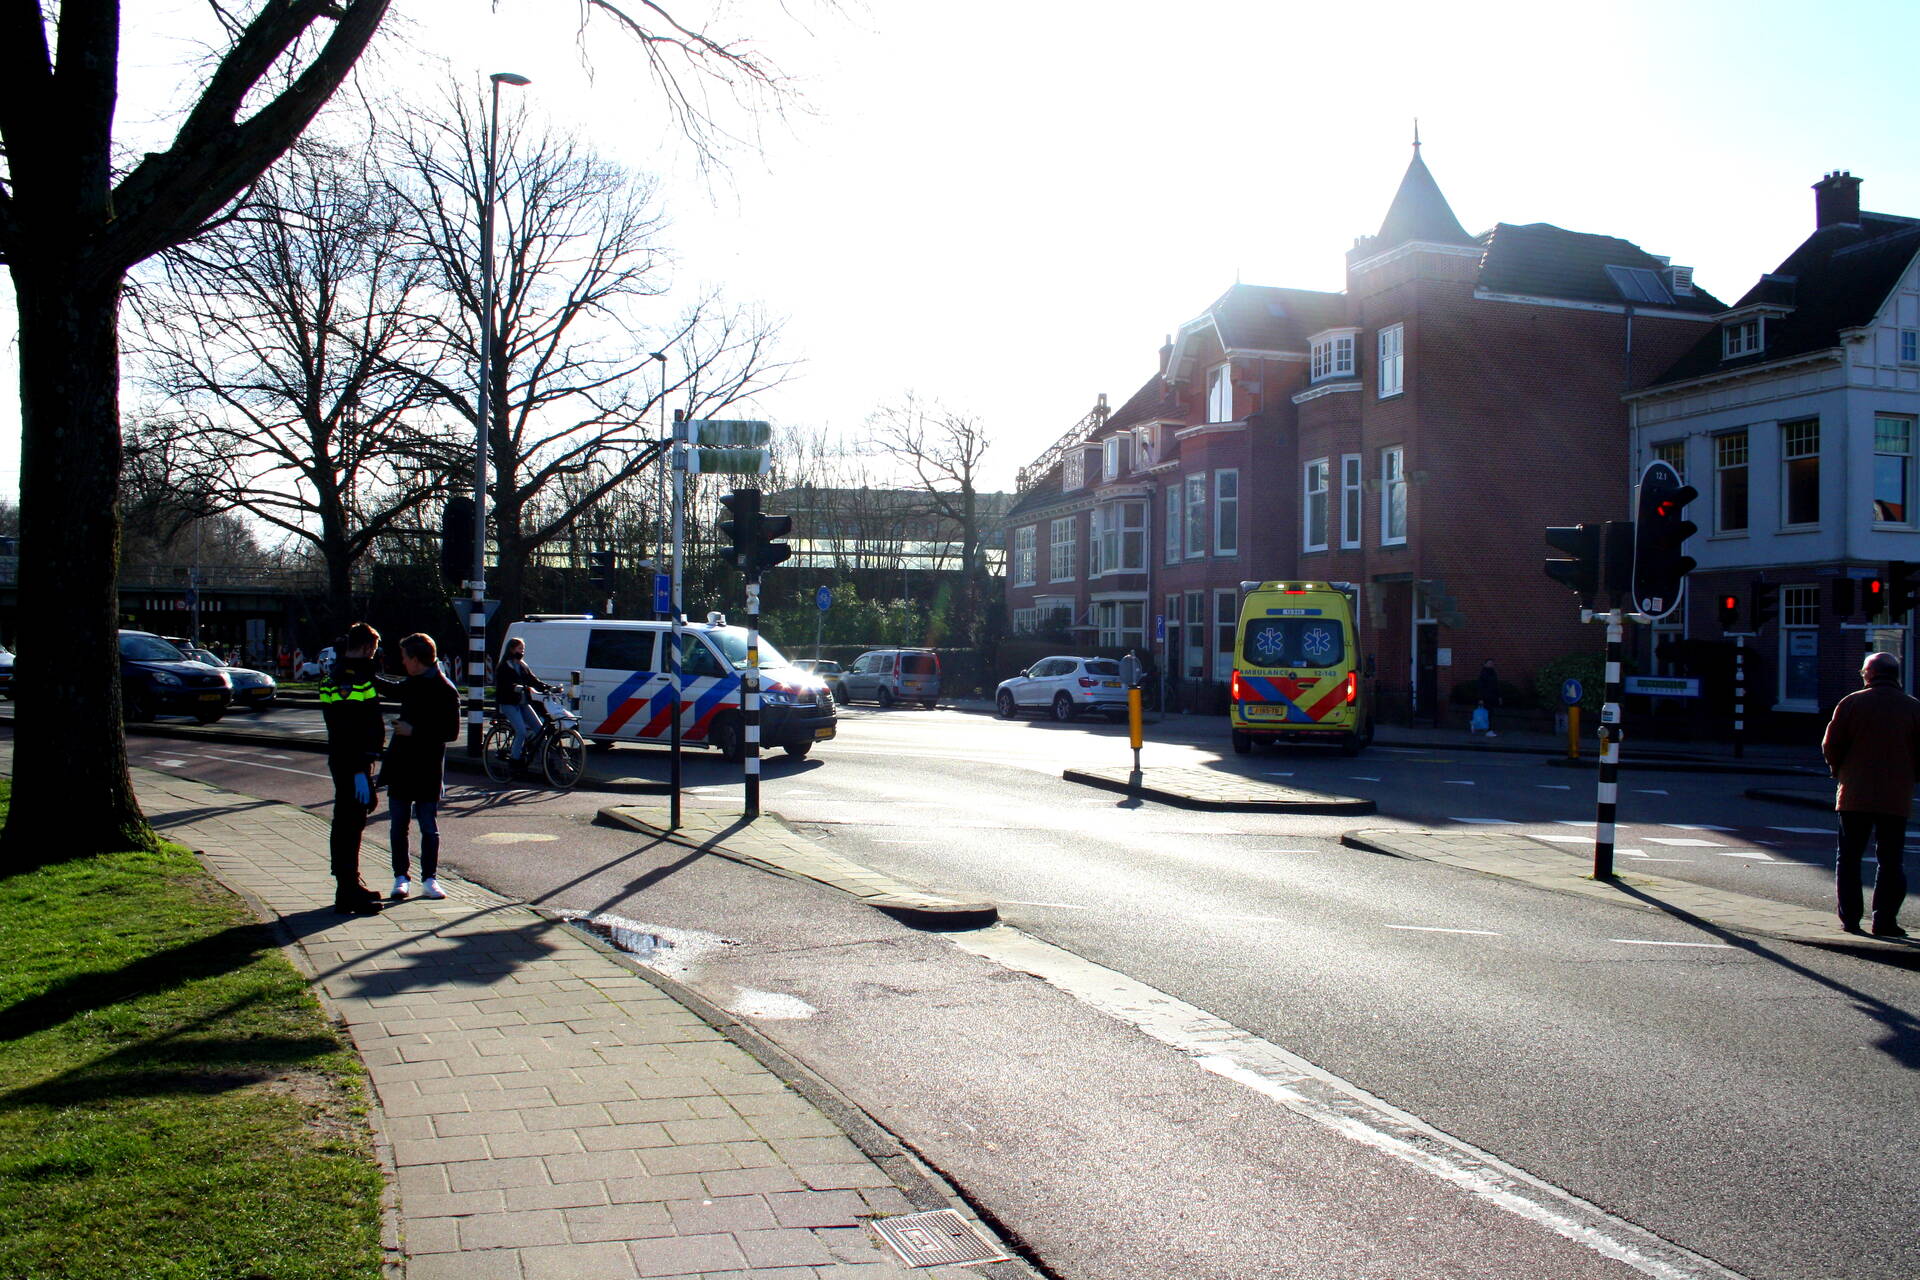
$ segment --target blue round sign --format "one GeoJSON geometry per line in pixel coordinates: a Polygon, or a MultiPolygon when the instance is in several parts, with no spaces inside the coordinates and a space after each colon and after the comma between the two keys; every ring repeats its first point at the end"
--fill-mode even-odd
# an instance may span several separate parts
{"type": "Polygon", "coordinates": [[[832,602],[832,594],[830,588],[823,586],[816,591],[816,604],[818,609],[823,612],[829,610],[832,602]]]}
{"type": "Polygon", "coordinates": [[[1579,704],[1583,697],[1584,690],[1581,681],[1576,678],[1568,678],[1562,683],[1561,694],[1563,704],[1570,707],[1579,704]]]}

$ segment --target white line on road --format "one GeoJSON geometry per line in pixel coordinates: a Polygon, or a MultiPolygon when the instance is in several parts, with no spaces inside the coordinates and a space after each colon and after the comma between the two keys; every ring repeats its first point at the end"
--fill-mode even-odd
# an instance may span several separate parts
{"type": "Polygon", "coordinates": [[[1455,785],[1472,786],[1477,785],[1475,781],[1471,780],[1443,780],[1446,785],[1455,785]]]}
{"type": "Polygon", "coordinates": [[[1831,836],[1835,833],[1832,828],[1813,828],[1789,826],[1771,826],[1767,829],[1788,833],[1810,835],[1831,836]]]}
{"type": "Polygon", "coordinates": [[[1349,775],[1349,780],[1357,780],[1374,782],[1378,782],[1382,780],[1379,776],[1353,775],[1349,775]]]}
{"type": "Polygon", "coordinates": [[[1719,849],[1720,856],[1768,862],[1774,861],[1765,854],[1754,850],[1730,849],[1719,849]]]}
{"type": "Polygon", "coordinates": [[[923,845],[929,842],[922,839],[872,839],[869,843],[897,845],[923,845]]]}
{"type": "Polygon", "coordinates": [[[169,757],[152,759],[149,763],[160,767],[175,768],[184,766],[187,762],[183,759],[169,757]]]}
{"type": "Polygon", "coordinates": [[[1589,843],[1593,837],[1586,835],[1580,835],[1549,833],[1534,835],[1532,838],[1555,843],[1578,844],[1589,843]]]}
{"type": "Polygon", "coordinates": [[[1057,909],[1090,910],[1095,909],[1086,905],[1006,899],[1002,898],[997,901],[1007,905],[1030,905],[1038,907],[1057,909]]]}
{"type": "Polygon", "coordinates": [[[1002,925],[951,936],[955,946],[1012,970],[1036,976],[1076,999],[1192,1057],[1200,1068],[1242,1085],[1334,1133],[1425,1172],[1467,1193],[1657,1280],[1743,1280],[1736,1272],[1672,1243],[1441,1130],[1282,1048],[1137,980],[1002,925]]]}
{"type": "Polygon", "coordinates": [[[1513,821],[1502,818],[1455,817],[1448,817],[1448,821],[1466,824],[1483,825],[1521,825],[1513,821]]]}
{"type": "Polygon", "coordinates": [[[1454,928],[1430,926],[1386,925],[1388,929],[1398,930],[1499,937],[1503,935],[1495,931],[1474,929],[1454,928]]]}
{"type": "Polygon", "coordinates": [[[1290,777],[1295,776],[1294,771],[1266,771],[1265,776],[1280,777],[1290,777]]]}
{"type": "Polygon", "coordinates": [[[273,765],[237,757],[217,755],[206,753],[198,753],[197,758],[226,763],[240,764],[248,767],[259,768],[291,773],[304,776],[330,780],[330,775],[316,772],[273,765]]]}
{"type": "Polygon", "coordinates": [[[1611,942],[1628,945],[1677,947],[1704,949],[1733,949],[1729,944],[1715,943],[1628,939],[1609,939],[1611,942]]]}
{"type": "Polygon", "coordinates": [[[1670,794],[1669,790],[1661,789],[1639,789],[1634,789],[1637,794],[1642,794],[1666,796],[1670,794]]]}
{"type": "Polygon", "coordinates": [[[1643,838],[1649,842],[1666,846],[1683,847],[1722,848],[1725,847],[1719,842],[1694,838],[1655,837],[1648,836],[1643,838]]]}
{"type": "Polygon", "coordinates": [[[1561,791],[1569,791],[1571,788],[1569,784],[1533,784],[1539,789],[1547,789],[1561,791]]]}
{"type": "Polygon", "coordinates": [[[1712,824],[1668,823],[1663,825],[1673,829],[1699,831],[1731,832],[1734,828],[1712,824]]]}

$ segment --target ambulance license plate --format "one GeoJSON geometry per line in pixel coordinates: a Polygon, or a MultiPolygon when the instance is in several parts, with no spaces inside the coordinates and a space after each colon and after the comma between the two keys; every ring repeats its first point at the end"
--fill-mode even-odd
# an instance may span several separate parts
{"type": "Polygon", "coordinates": [[[1244,705],[1240,708],[1242,716],[1250,720],[1257,719],[1285,719],[1285,708],[1281,706],[1268,704],[1255,704],[1253,705],[1244,705]]]}
{"type": "Polygon", "coordinates": [[[831,739],[836,736],[836,729],[831,726],[818,728],[815,731],[814,736],[816,740],[822,740],[831,739]]]}

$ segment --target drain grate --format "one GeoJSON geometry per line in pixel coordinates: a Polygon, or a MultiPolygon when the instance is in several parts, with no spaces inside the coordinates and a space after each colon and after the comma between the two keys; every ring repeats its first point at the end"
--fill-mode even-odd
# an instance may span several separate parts
{"type": "Polygon", "coordinates": [[[919,1268],[945,1264],[1011,1261],[1011,1256],[981,1236],[962,1216],[952,1208],[872,1219],[874,1229],[908,1266],[919,1268]]]}

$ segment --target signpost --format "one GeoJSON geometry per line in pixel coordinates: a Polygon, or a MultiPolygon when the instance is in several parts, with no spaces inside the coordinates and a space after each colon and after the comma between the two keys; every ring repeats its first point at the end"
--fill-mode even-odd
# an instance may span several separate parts
{"type": "Polygon", "coordinates": [[[817,589],[815,600],[817,607],[815,657],[816,663],[821,657],[823,621],[832,604],[832,594],[829,587],[822,586],[817,589]]]}
{"type": "Polygon", "coordinates": [[[1568,758],[1577,760],[1579,756],[1579,728],[1580,704],[1584,695],[1583,683],[1578,679],[1570,677],[1563,681],[1561,689],[1561,699],[1565,707],[1568,727],[1568,758]]]}

